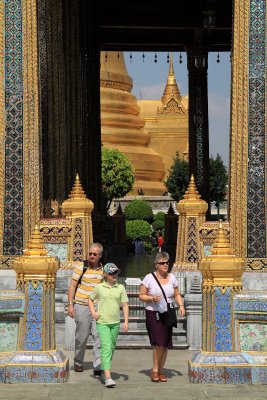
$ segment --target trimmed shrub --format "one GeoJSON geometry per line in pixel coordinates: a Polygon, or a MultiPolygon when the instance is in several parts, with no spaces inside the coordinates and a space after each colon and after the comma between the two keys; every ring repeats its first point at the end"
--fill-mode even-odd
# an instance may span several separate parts
{"type": "Polygon", "coordinates": [[[131,221],[126,221],[126,235],[128,239],[134,240],[138,238],[142,239],[146,237],[151,235],[151,227],[149,223],[145,221],[141,220],[133,220],[131,221]]]}
{"type": "Polygon", "coordinates": [[[153,219],[153,213],[152,208],[148,202],[141,200],[133,200],[126,206],[124,211],[126,218],[126,220],[141,220],[146,221],[150,223],[152,223],[153,219]]]}
{"type": "Polygon", "coordinates": [[[163,221],[164,220],[159,219],[155,220],[152,224],[152,226],[155,231],[159,230],[163,230],[165,226],[165,222],[163,221]]]}
{"type": "Polygon", "coordinates": [[[164,212],[160,211],[155,214],[154,215],[154,221],[159,220],[165,221],[165,216],[166,214],[164,212]]]}

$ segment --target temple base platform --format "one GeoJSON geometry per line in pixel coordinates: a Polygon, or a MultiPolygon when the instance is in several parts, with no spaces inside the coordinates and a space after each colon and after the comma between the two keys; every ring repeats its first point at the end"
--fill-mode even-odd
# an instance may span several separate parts
{"type": "Polygon", "coordinates": [[[198,352],[189,362],[189,378],[191,383],[218,384],[267,384],[267,352],[218,352],[214,353],[210,352],[198,352]]]}
{"type": "Polygon", "coordinates": [[[61,351],[53,350],[47,351],[26,351],[4,352],[0,352],[0,383],[63,383],[67,380],[69,372],[69,361],[61,351]]]}

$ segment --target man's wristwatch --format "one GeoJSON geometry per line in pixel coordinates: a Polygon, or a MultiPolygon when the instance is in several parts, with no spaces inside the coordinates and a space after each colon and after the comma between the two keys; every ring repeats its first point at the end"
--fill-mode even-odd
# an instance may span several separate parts
{"type": "Polygon", "coordinates": [[[68,305],[73,305],[73,302],[68,302],[68,305]]]}

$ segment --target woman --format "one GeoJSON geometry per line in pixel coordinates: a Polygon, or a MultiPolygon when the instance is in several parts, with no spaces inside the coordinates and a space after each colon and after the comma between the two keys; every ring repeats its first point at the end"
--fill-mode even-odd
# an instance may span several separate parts
{"type": "Polygon", "coordinates": [[[129,309],[128,304],[128,298],[124,286],[117,283],[117,277],[120,270],[114,263],[108,263],[103,267],[104,277],[104,281],[95,287],[89,298],[89,307],[93,318],[97,321],[96,324],[98,334],[100,338],[101,369],[104,371],[105,379],[105,386],[109,388],[114,387],[116,384],[111,377],[111,363],[120,327],[120,306],[122,305],[124,320],[124,331],[127,332],[128,328],[129,309]],[[95,311],[94,304],[95,299],[99,301],[98,312],[95,311]]]}
{"type": "MultiPolygon", "coordinates": [[[[146,302],[145,313],[146,311],[146,325],[151,345],[153,348],[153,366],[151,370],[151,382],[167,382],[167,379],[163,372],[163,369],[166,361],[168,349],[173,348],[172,339],[172,327],[168,327],[167,322],[167,318],[160,318],[159,312],[167,311],[167,305],[162,292],[157,282],[152,273],[146,275],[140,286],[139,296],[140,300],[146,302]]],[[[173,298],[179,307],[179,313],[181,317],[185,317],[185,310],[182,299],[179,293],[177,280],[173,274],[168,272],[169,268],[169,254],[165,252],[155,254],[153,265],[155,270],[155,274],[165,293],[168,303],[172,303],[173,298]]]]}

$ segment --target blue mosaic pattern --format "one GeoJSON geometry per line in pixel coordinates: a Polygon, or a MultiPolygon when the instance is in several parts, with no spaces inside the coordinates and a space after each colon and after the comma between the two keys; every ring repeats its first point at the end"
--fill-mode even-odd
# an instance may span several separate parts
{"type": "Polygon", "coordinates": [[[25,352],[11,353],[4,359],[0,358],[0,383],[44,383],[62,383],[67,380],[69,368],[69,362],[62,352],[52,351],[46,352],[25,352]]]}
{"type": "Polygon", "coordinates": [[[190,383],[217,384],[242,384],[246,383],[255,384],[267,384],[267,369],[266,356],[235,352],[229,353],[202,353],[201,352],[193,356],[192,360],[189,360],[188,367],[188,372],[190,383]]]}
{"type": "Polygon", "coordinates": [[[232,323],[231,291],[229,287],[223,295],[221,291],[217,286],[214,293],[214,302],[215,306],[214,311],[214,350],[222,352],[223,351],[233,351],[232,323]]]}
{"type": "Polygon", "coordinates": [[[22,310],[23,312],[24,306],[24,300],[22,299],[0,299],[0,313],[4,311],[5,310],[22,310]]]}
{"type": "Polygon", "coordinates": [[[266,29],[265,25],[266,15],[265,0],[250,0],[249,51],[249,106],[248,119],[249,123],[248,130],[248,157],[247,202],[247,207],[248,211],[247,216],[247,247],[247,257],[252,258],[262,258],[266,257],[266,234],[265,229],[266,225],[265,194],[265,156],[266,148],[265,133],[266,129],[265,124],[265,72],[266,68],[265,63],[265,47],[266,29]]]}
{"type": "Polygon", "coordinates": [[[24,349],[27,350],[42,350],[42,323],[43,325],[42,316],[42,311],[43,291],[42,282],[39,281],[38,285],[35,289],[30,281],[28,287],[28,305],[26,315],[26,327],[24,349]]]}
{"type": "Polygon", "coordinates": [[[5,107],[6,125],[5,132],[6,136],[5,147],[5,188],[4,221],[3,255],[20,255],[23,247],[23,81],[22,48],[22,17],[21,0],[5,0],[5,107]]]}
{"type": "Polygon", "coordinates": [[[248,300],[246,301],[234,300],[234,308],[235,312],[241,311],[266,312],[267,312],[267,301],[254,301],[248,300]]]}

